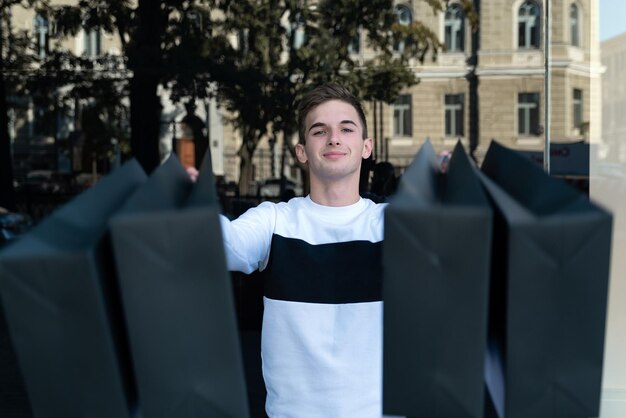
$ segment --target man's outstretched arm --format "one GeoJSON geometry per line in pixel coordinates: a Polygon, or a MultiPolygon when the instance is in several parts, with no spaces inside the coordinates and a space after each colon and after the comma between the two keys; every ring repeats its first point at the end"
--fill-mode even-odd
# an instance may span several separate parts
{"type": "MultiPolygon", "coordinates": [[[[272,203],[265,203],[249,210],[238,218],[232,221],[220,214],[220,219],[228,270],[233,271],[239,271],[249,274],[256,270],[262,270],[267,263],[275,221],[275,210],[272,203]]],[[[199,172],[195,167],[187,167],[186,170],[192,181],[196,182],[199,172]]]]}
{"type": "Polygon", "coordinates": [[[235,220],[231,221],[224,216],[220,215],[221,224],[228,269],[232,271],[240,271],[249,274],[256,270],[263,270],[267,264],[275,222],[276,214],[274,203],[265,202],[247,211],[235,220]]]}

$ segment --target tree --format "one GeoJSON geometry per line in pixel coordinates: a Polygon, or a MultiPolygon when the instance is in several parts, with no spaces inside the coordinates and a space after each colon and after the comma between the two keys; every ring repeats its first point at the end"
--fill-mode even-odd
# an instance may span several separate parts
{"type": "MultiPolygon", "coordinates": [[[[12,94],[27,95],[42,108],[47,108],[52,115],[72,109],[79,115],[81,103],[88,99],[90,109],[85,116],[109,130],[106,134],[100,130],[87,129],[83,132],[95,154],[106,153],[111,137],[121,140],[126,129],[119,121],[127,119],[127,111],[123,98],[130,95],[131,109],[130,115],[132,151],[148,173],[159,164],[160,103],[157,94],[157,85],[163,81],[162,69],[163,53],[160,48],[164,37],[162,29],[171,14],[185,5],[187,1],[140,1],[136,8],[131,0],[79,0],[76,5],[51,5],[46,0],[0,0],[0,127],[0,155],[1,161],[0,176],[2,204],[14,209],[13,177],[8,127],[5,83],[7,75],[11,75],[12,94]],[[75,36],[81,29],[88,33],[95,30],[118,34],[124,57],[106,55],[95,58],[76,56],[69,51],[61,49],[58,43],[47,45],[46,54],[39,55],[32,47],[31,34],[14,32],[10,26],[10,8],[15,5],[30,8],[54,23],[57,37],[75,36]],[[124,68],[127,64],[133,72],[132,79],[128,82],[129,75],[124,68]]],[[[81,125],[81,119],[75,121],[77,126],[81,125]]],[[[49,126],[55,134],[54,126],[49,126]]]]}
{"type": "Polygon", "coordinates": [[[168,10],[161,7],[163,2],[148,0],[139,0],[136,9],[130,0],[114,0],[110,1],[92,0],[80,0],[76,6],[67,5],[50,9],[59,29],[63,34],[74,35],[81,29],[86,31],[99,30],[117,34],[125,58],[124,62],[132,72],[129,84],[130,107],[131,149],[133,155],[148,173],[158,166],[160,162],[158,143],[159,141],[161,104],[157,92],[157,87],[161,80],[161,71],[162,55],[161,46],[165,16],[168,10]]]}
{"type": "Polygon", "coordinates": [[[159,71],[162,62],[161,39],[163,35],[163,16],[160,2],[152,0],[139,0],[136,12],[137,25],[131,39],[133,39],[132,48],[127,49],[129,56],[129,66],[133,73],[130,85],[131,121],[131,147],[133,154],[148,173],[155,169],[160,163],[158,143],[159,139],[161,106],[160,100],[157,94],[157,88],[161,79],[159,71]]]}
{"type": "Polygon", "coordinates": [[[12,210],[16,209],[13,168],[11,153],[11,142],[8,127],[8,108],[7,97],[11,94],[15,94],[22,85],[22,79],[19,75],[28,68],[35,58],[32,50],[29,35],[24,31],[17,31],[12,27],[10,9],[15,6],[32,7],[40,2],[33,0],[0,0],[0,207],[12,210]]]}
{"type": "MultiPolygon", "coordinates": [[[[65,6],[54,9],[55,18],[67,33],[76,33],[81,27],[87,30],[98,28],[118,35],[128,67],[132,74],[129,85],[131,141],[131,152],[148,173],[160,164],[159,148],[160,118],[162,106],[157,91],[159,85],[166,86],[171,83],[182,86],[172,94],[176,101],[190,93],[188,86],[190,77],[206,73],[206,69],[199,69],[197,65],[181,65],[181,61],[185,63],[196,62],[200,55],[191,39],[197,41],[201,46],[204,34],[199,30],[190,29],[189,21],[190,11],[204,12],[205,22],[210,22],[208,11],[214,2],[207,0],[138,0],[136,8],[130,0],[80,0],[76,6],[65,6]],[[175,48],[182,44],[186,47],[183,61],[172,60],[183,48],[175,48]]],[[[196,97],[198,91],[194,91],[192,97],[196,97]]]]}
{"type": "Polygon", "coordinates": [[[48,135],[54,136],[58,144],[62,143],[63,137],[58,137],[61,131],[57,121],[74,114],[74,128],[84,141],[83,154],[87,156],[82,167],[94,160],[106,166],[112,157],[113,141],[124,144],[128,142],[128,129],[129,111],[124,99],[128,96],[128,82],[123,60],[119,57],[106,54],[95,58],[83,56],[76,56],[71,52],[56,46],[25,80],[24,92],[40,108],[46,109],[49,116],[48,135]]]}
{"type": "MultiPolygon", "coordinates": [[[[430,50],[434,55],[441,46],[435,34],[419,22],[406,26],[398,25],[393,0],[139,0],[136,7],[131,0],[79,0],[76,6],[66,5],[53,8],[41,0],[37,5],[53,18],[61,35],[75,35],[81,29],[88,31],[95,29],[117,34],[123,53],[122,61],[132,72],[132,79],[115,65],[107,67],[108,57],[94,61],[73,57],[66,51],[55,51],[43,62],[39,80],[31,80],[30,91],[64,85],[72,87],[52,105],[61,107],[66,99],[86,97],[98,90],[98,99],[109,98],[101,111],[110,122],[125,111],[119,104],[126,93],[130,98],[131,150],[148,173],[160,163],[158,150],[161,106],[157,91],[159,84],[168,88],[173,101],[216,96],[231,117],[231,122],[242,133],[240,187],[244,194],[252,179],[252,158],[262,138],[282,136],[284,147],[293,153],[292,137],[297,131],[294,106],[311,85],[333,80],[346,84],[364,100],[392,102],[402,89],[418,81],[407,65],[409,58],[424,60],[430,50]],[[375,52],[371,59],[360,61],[352,51],[357,38],[375,52]],[[401,40],[405,48],[397,52],[392,47],[401,40]]],[[[423,0],[436,11],[444,8],[446,0],[423,0]]],[[[471,0],[462,0],[465,6],[470,7],[471,0]]],[[[0,0],[7,4],[19,0],[0,0]]]]}
{"type": "MultiPolygon", "coordinates": [[[[221,28],[226,33],[237,34],[238,42],[222,51],[222,61],[209,66],[209,77],[216,82],[218,98],[233,115],[232,121],[241,132],[243,139],[239,154],[241,161],[240,190],[245,193],[252,178],[252,157],[259,142],[268,132],[282,132],[283,143],[294,153],[291,139],[297,128],[294,107],[310,85],[328,81],[339,81],[347,85],[363,99],[392,102],[402,89],[418,82],[407,65],[409,57],[423,60],[429,50],[435,54],[440,45],[436,35],[418,21],[410,26],[398,25],[393,0],[244,0],[223,2],[220,7],[224,18],[221,28]],[[371,59],[361,63],[351,50],[357,38],[362,38],[375,53],[371,59]],[[402,39],[406,47],[401,51],[394,51],[393,44],[402,39]]],[[[424,0],[435,10],[441,10],[446,2],[438,0],[424,0]]]]}

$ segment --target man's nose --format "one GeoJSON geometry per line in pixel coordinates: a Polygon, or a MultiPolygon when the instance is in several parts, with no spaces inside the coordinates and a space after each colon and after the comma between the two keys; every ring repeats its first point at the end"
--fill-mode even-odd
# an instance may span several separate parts
{"type": "Polygon", "coordinates": [[[342,142],[341,141],[338,129],[331,129],[328,141],[328,145],[338,145],[342,142]]]}

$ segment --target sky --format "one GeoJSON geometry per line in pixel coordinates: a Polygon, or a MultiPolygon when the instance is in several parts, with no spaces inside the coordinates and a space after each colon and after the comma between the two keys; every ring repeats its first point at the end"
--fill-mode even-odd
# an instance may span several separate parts
{"type": "Polygon", "coordinates": [[[600,14],[600,40],[601,42],[608,39],[623,33],[626,32],[626,0],[599,0],[600,14]]]}

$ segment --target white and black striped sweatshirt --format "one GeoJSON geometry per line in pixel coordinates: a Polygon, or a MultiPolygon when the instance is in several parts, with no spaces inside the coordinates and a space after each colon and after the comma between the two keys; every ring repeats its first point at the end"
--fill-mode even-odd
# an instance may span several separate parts
{"type": "Polygon", "coordinates": [[[343,207],[320,206],[307,197],[276,204],[265,202],[231,222],[222,217],[222,226],[229,269],[249,273],[257,269],[268,271],[265,285],[262,342],[263,373],[267,390],[266,411],[271,418],[295,417],[302,418],[381,417],[382,341],[381,256],[385,204],[376,204],[368,199],[361,199],[355,204],[343,207]]]}

